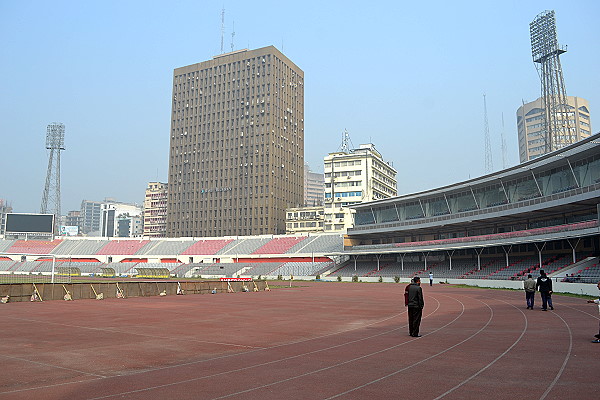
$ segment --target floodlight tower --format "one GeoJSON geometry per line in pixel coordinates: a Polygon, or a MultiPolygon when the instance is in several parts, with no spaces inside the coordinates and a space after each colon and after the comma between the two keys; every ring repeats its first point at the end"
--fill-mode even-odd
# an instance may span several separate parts
{"type": "Polygon", "coordinates": [[[55,215],[55,223],[57,223],[61,212],[61,205],[60,201],[61,197],[60,188],[60,152],[65,149],[64,141],[65,127],[63,123],[53,123],[47,126],[46,143],[46,149],[50,150],[46,180],[41,205],[41,213],[45,214],[48,213],[55,215]]]}
{"type": "Polygon", "coordinates": [[[544,111],[545,149],[547,153],[576,142],[576,136],[575,129],[571,125],[565,85],[559,56],[566,52],[566,48],[559,46],[557,38],[555,15],[554,10],[541,12],[530,24],[530,33],[533,59],[541,81],[541,101],[544,111]]]}

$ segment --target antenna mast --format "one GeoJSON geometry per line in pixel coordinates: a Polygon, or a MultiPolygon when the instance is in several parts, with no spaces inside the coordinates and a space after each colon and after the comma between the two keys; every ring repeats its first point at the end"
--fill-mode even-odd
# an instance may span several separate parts
{"type": "Polygon", "coordinates": [[[342,133],[342,143],[340,149],[342,152],[349,153],[351,152],[350,143],[351,145],[351,140],[348,131],[345,129],[342,133]]]}
{"type": "Polygon", "coordinates": [[[507,154],[505,136],[505,128],[503,114],[502,112],[502,121],[501,142],[502,162],[502,169],[506,169],[507,165],[506,158],[507,158],[507,154]]]}
{"type": "Polygon", "coordinates": [[[233,53],[234,49],[234,45],[235,29],[235,21],[233,21],[233,26],[231,36],[231,50],[233,53]]]}
{"type": "Polygon", "coordinates": [[[221,16],[221,45],[220,50],[221,48],[221,54],[225,53],[224,52],[224,33],[225,29],[224,25],[225,17],[225,9],[223,6],[221,16]]]}
{"type": "Polygon", "coordinates": [[[485,93],[483,94],[484,106],[484,132],[485,154],[485,172],[488,173],[492,172],[493,168],[492,156],[489,129],[487,110],[486,97],[485,93]]]}
{"type": "Polygon", "coordinates": [[[558,45],[554,10],[541,12],[530,24],[530,34],[532,50],[532,57],[541,81],[541,101],[544,112],[544,125],[545,147],[546,153],[566,146],[576,142],[575,130],[571,126],[565,85],[559,56],[568,50],[558,45]]]}

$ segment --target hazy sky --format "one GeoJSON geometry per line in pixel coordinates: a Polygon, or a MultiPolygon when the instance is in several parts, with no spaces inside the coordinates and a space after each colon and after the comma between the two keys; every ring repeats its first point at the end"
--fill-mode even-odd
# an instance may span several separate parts
{"type": "Polygon", "coordinates": [[[323,156],[339,149],[343,130],[348,129],[354,146],[371,141],[398,170],[398,193],[410,193],[458,182],[484,174],[483,95],[485,91],[495,170],[502,169],[500,137],[504,117],[508,167],[519,163],[515,114],[522,101],[531,101],[540,96],[540,82],[530,52],[529,24],[542,10],[556,11],[559,43],[568,46],[568,52],[561,57],[567,93],[590,100],[593,132],[599,132],[600,114],[600,27],[599,1],[430,1],[424,2],[284,1],[32,1],[0,0],[0,169],[0,198],[8,200],[16,212],[39,212],[48,162],[45,140],[46,126],[54,121],[66,124],[66,148],[61,157],[62,212],[79,209],[82,199],[97,200],[112,197],[122,201],[142,203],[148,181],[167,181],[173,69],[213,58],[221,49],[221,8],[225,6],[225,51],[230,51],[232,26],[235,21],[235,49],[275,45],[305,72],[305,158],[313,170],[323,172],[323,156]]]}

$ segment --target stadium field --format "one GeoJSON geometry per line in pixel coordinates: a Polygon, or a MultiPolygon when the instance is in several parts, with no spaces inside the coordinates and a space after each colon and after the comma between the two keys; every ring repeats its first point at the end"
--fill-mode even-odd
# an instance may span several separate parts
{"type": "Polygon", "coordinates": [[[2,322],[0,399],[325,399],[502,399],[529,398],[540,399],[597,399],[600,344],[590,343],[598,329],[598,308],[581,298],[555,296],[555,311],[541,312],[538,295],[536,309],[527,311],[523,292],[462,288],[445,285],[423,286],[425,306],[420,338],[409,337],[403,297],[404,284],[383,284],[324,282],[303,282],[291,287],[258,292],[94,300],[31,302],[0,304],[0,318],[2,322]]]}

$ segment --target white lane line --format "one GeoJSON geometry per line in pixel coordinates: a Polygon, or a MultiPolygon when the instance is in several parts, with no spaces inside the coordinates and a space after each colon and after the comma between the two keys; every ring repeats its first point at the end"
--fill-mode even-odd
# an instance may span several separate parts
{"type": "Polygon", "coordinates": [[[260,347],[237,344],[220,342],[197,340],[193,338],[174,338],[167,336],[162,336],[147,334],[136,332],[132,332],[111,328],[90,327],[78,325],[69,324],[54,322],[31,319],[15,317],[8,317],[17,320],[42,324],[56,325],[65,327],[96,331],[114,333],[158,339],[166,339],[176,341],[194,342],[201,343],[237,347],[257,349],[264,349],[264,347],[260,347]]]}
{"type": "MultiPolygon", "coordinates": [[[[330,337],[382,323],[395,318],[407,312],[403,311],[362,326],[350,328],[311,338],[301,339],[265,348],[259,348],[240,353],[223,355],[202,360],[193,361],[174,365],[164,366],[132,373],[116,375],[107,377],[108,378],[139,375],[155,371],[175,368],[198,364],[250,354],[261,351],[270,350],[278,348],[307,342],[315,340],[320,340],[327,337],[330,337]]],[[[82,383],[87,383],[105,378],[94,378],[96,379],[74,381],[63,383],[38,386],[29,388],[12,390],[13,391],[0,392],[2,394],[22,392],[40,389],[44,389],[82,383]]],[[[213,377],[212,376],[200,377],[195,379],[179,382],[171,383],[173,384],[184,383],[190,381],[213,377]]],[[[434,313],[439,309],[440,305],[439,300],[437,307],[430,315],[434,313]]],[[[399,329],[398,327],[386,332],[389,333],[399,329]]],[[[160,386],[167,386],[172,384],[170,384],[160,386]]],[[[407,327],[405,325],[400,328],[407,327]]],[[[238,370],[233,370],[232,373],[238,370]]]]}
{"type": "MultiPolygon", "coordinates": [[[[406,327],[408,325],[402,325],[402,326],[376,334],[340,344],[283,358],[236,369],[213,374],[209,375],[166,384],[153,386],[116,394],[92,398],[87,400],[95,400],[141,392],[177,385],[224,375],[236,372],[239,372],[259,367],[273,364],[329,350],[352,344],[390,333],[406,327]]],[[[440,307],[440,303],[436,298],[437,305],[435,310],[431,312],[428,316],[433,315],[440,307]]],[[[253,388],[237,393],[243,393],[259,389],[260,388],[253,388]]],[[[261,386],[262,387],[272,385],[277,383],[277,382],[261,386]]],[[[233,395],[233,394],[223,396],[226,397],[233,395]]],[[[281,345],[273,347],[281,347],[281,345]]]]}
{"type": "Polygon", "coordinates": [[[516,309],[521,313],[524,318],[524,326],[522,331],[519,337],[514,341],[512,345],[507,348],[506,350],[480,370],[452,388],[442,394],[433,400],[437,400],[442,398],[451,393],[455,390],[461,387],[482,373],[503,357],[519,343],[527,330],[528,326],[528,321],[527,317],[524,312],[512,304],[511,304],[503,300],[496,299],[496,301],[500,301],[506,304],[510,305],[516,309]]]}
{"type": "MultiPolygon", "coordinates": [[[[0,354],[0,357],[6,358],[8,359],[17,360],[42,366],[49,367],[66,370],[78,373],[80,374],[93,376],[99,378],[106,378],[107,376],[96,374],[75,369],[47,363],[40,362],[19,357],[10,356],[2,354],[0,354]]],[[[83,381],[89,381],[88,379],[83,381]]]]}
{"type": "Polygon", "coordinates": [[[554,379],[540,398],[540,400],[544,400],[556,384],[564,371],[569,360],[572,351],[573,343],[573,338],[572,331],[570,327],[566,321],[557,313],[552,313],[563,321],[568,330],[569,334],[569,348],[562,365],[554,379]]]}
{"type": "MultiPolygon", "coordinates": [[[[324,399],[327,400],[339,397],[363,388],[370,385],[380,382],[388,378],[421,364],[447,352],[463,344],[477,335],[487,328],[491,322],[493,318],[493,311],[491,307],[486,303],[480,300],[476,300],[479,301],[488,307],[490,311],[490,316],[486,324],[477,331],[470,336],[452,346],[445,349],[420,361],[414,363],[403,368],[381,377],[346,391],[324,399]]],[[[439,328],[441,329],[446,326],[439,328]]],[[[437,330],[433,332],[432,333],[436,332],[437,330]]]]}

